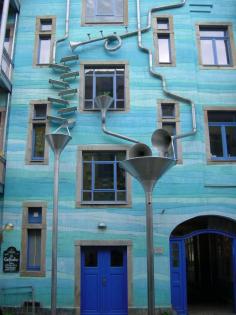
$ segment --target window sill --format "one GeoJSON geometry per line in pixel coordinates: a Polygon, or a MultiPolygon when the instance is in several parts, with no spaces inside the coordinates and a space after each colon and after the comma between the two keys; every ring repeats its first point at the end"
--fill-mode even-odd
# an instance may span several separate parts
{"type": "Polygon", "coordinates": [[[226,66],[220,65],[206,65],[200,64],[200,69],[203,70],[235,70],[236,68],[236,66],[232,65],[224,65],[226,66]]]}
{"type": "Polygon", "coordinates": [[[76,204],[76,208],[132,208],[132,204],[130,203],[86,203],[78,202],[77,200],[76,204]]]}
{"type": "Polygon", "coordinates": [[[158,62],[154,65],[161,67],[176,67],[176,64],[174,63],[158,63],[158,62]]]}
{"type": "Polygon", "coordinates": [[[45,271],[29,271],[23,270],[25,271],[21,271],[20,274],[21,277],[45,277],[45,271]]]}
{"type": "Polygon", "coordinates": [[[207,162],[207,164],[213,164],[211,165],[216,164],[214,165],[221,164],[234,164],[236,163],[236,159],[234,160],[219,160],[213,159],[215,160],[211,159],[208,159],[207,162]]]}
{"type": "MultiPolygon", "coordinates": [[[[89,109],[79,108],[79,113],[84,114],[93,114],[94,116],[94,113],[98,113],[101,111],[98,109],[89,109]]],[[[118,109],[120,110],[114,109],[109,109],[108,112],[119,115],[119,114],[123,114],[129,112],[129,108],[124,108],[126,109],[118,109]]]]}
{"type": "Polygon", "coordinates": [[[125,22],[109,22],[99,21],[101,22],[95,21],[97,22],[85,22],[81,23],[81,26],[85,27],[88,26],[101,25],[105,26],[114,25],[121,26],[119,25],[123,26],[121,25],[125,26],[129,24],[125,22]]]}
{"type": "Polygon", "coordinates": [[[29,165],[48,165],[48,160],[39,161],[35,160],[29,160],[31,161],[26,161],[26,163],[24,164],[29,165]]]}

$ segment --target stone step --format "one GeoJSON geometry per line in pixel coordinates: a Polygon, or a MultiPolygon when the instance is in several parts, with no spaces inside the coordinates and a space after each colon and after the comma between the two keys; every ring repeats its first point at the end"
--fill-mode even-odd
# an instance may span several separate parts
{"type": "Polygon", "coordinates": [[[49,83],[56,87],[63,88],[68,88],[70,87],[69,83],[66,83],[68,82],[53,79],[49,79],[49,83]]]}

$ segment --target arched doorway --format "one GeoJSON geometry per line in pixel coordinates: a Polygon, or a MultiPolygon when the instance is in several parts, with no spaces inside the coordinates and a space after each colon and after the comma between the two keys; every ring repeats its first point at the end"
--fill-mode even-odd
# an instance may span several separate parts
{"type": "Polygon", "coordinates": [[[216,216],[200,216],[183,222],[172,231],[170,239],[171,294],[172,300],[172,304],[178,315],[189,315],[202,314],[206,310],[208,315],[215,314],[233,314],[236,310],[236,222],[227,218],[216,216]]]}

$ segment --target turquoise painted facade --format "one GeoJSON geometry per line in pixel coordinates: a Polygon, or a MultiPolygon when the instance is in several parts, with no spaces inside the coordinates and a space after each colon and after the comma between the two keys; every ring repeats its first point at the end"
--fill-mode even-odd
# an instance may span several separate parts
{"type": "MultiPolygon", "coordinates": [[[[157,12],[152,15],[167,15],[173,17],[176,66],[156,67],[157,71],[166,77],[169,90],[175,93],[193,100],[196,105],[197,129],[196,135],[181,140],[183,162],[175,166],[163,176],[156,186],[153,197],[154,217],[154,246],[161,249],[161,253],[155,255],[155,265],[156,307],[170,307],[171,303],[169,242],[170,234],[177,225],[191,218],[203,215],[216,215],[236,220],[236,170],[235,163],[208,163],[206,149],[206,124],[204,120],[204,107],[236,107],[236,71],[234,66],[228,69],[204,69],[199,65],[196,30],[196,23],[215,22],[232,23],[234,42],[236,42],[236,0],[202,0],[200,5],[197,1],[190,0],[181,8],[157,12]],[[209,13],[204,5],[209,5],[209,13]]],[[[60,0],[36,1],[22,0],[16,39],[13,84],[7,139],[7,157],[3,212],[3,224],[9,221],[15,225],[14,231],[4,235],[1,257],[4,250],[12,245],[21,251],[22,221],[23,202],[38,201],[47,203],[46,225],[46,277],[23,277],[18,273],[8,274],[1,271],[0,276],[1,287],[12,287],[28,285],[34,285],[36,299],[46,308],[50,308],[52,198],[53,194],[53,155],[51,151],[48,165],[26,165],[25,161],[31,101],[44,100],[57,95],[55,90],[48,83],[48,78],[57,78],[58,74],[50,68],[33,66],[33,59],[35,40],[35,25],[37,16],[56,16],[56,39],[63,37],[65,30],[65,13],[66,1],[60,0]]],[[[147,304],[146,287],[146,263],[145,214],[144,195],[141,185],[132,178],[132,205],[128,207],[102,206],[76,207],[78,151],[78,147],[82,145],[119,144],[131,144],[104,134],[101,129],[100,114],[96,112],[82,112],[78,110],[76,117],[76,125],[71,131],[72,139],[61,156],[60,173],[58,255],[58,308],[73,308],[75,304],[75,273],[81,272],[75,268],[75,240],[132,240],[132,307],[137,308],[145,308],[147,304]],[[97,228],[98,222],[104,222],[108,227],[103,232],[97,228]]],[[[137,48],[137,35],[123,40],[121,49],[110,53],[105,50],[102,41],[84,46],[75,50],[79,55],[80,61],[128,61],[129,75],[130,108],[128,112],[108,113],[107,125],[112,131],[132,137],[151,146],[151,135],[158,126],[158,101],[167,99],[162,90],[161,81],[151,76],[148,70],[148,56],[137,48]]],[[[125,32],[124,26],[106,25],[81,26],[82,0],[71,0],[69,41],[80,41],[87,40],[87,32],[93,37],[100,36],[99,30],[103,29],[104,35],[117,32],[117,34],[125,32]]],[[[187,132],[192,129],[190,105],[179,102],[181,132],[187,132]]],[[[150,8],[172,2],[164,0],[142,0],[141,4],[142,26],[146,25],[147,13],[150,8]]],[[[128,31],[136,30],[136,0],[128,0],[128,31]]],[[[71,53],[68,40],[57,45],[57,60],[71,53]]],[[[153,28],[143,36],[143,44],[154,51],[153,28]]],[[[80,108],[79,96],[75,95],[71,100],[71,105],[80,108]]],[[[77,78],[71,85],[79,89],[81,78],[77,78]]],[[[80,62],[73,66],[73,70],[80,70],[80,62]]],[[[51,105],[51,114],[56,114],[56,107],[51,105]]]]}

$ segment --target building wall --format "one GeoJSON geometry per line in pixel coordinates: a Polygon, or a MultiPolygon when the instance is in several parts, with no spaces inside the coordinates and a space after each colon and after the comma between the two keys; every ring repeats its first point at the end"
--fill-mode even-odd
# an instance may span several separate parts
{"type": "MultiPolygon", "coordinates": [[[[211,4],[210,12],[190,12],[193,8],[188,1],[184,7],[159,12],[173,16],[176,59],[176,67],[160,67],[156,69],[167,78],[168,89],[192,100],[196,103],[197,123],[197,135],[181,140],[183,163],[175,166],[159,181],[154,191],[154,246],[163,248],[163,253],[155,255],[156,305],[161,306],[170,306],[169,239],[172,230],[180,223],[188,219],[199,215],[214,214],[236,219],[235,201],[236,179],[236,170],[233,163],[209,165],[207,161],[204,116],[204,107],[209,106],[236,107],[236,69],[201,69],[198,63],[198,56],[196,36],[196,23],[205,22],[232,22],[235,40],[236,21],[235,14],[236,5],[234,0],[225,0],[223,5],[221,0],[201,0],[201,4],[211,4]]],[[[22,277],[18,274],[1,274],[1,281],[5,287],[27,285],[34,285],[36,292],[36,299],[45,307],[50,306],[51,236],[53,184],[53,156],[51,151],[48,165],[26,165],[25,160],[30,104],[31,100],[46,100],[48,96],[56,96],[55,90],[49,86],[48,79],[58,76],[49,68],[33,66],[36,16],[56,16],[56,39],[64,37],[65,19],[65,1],[60,0],[38,1],[22,0],[16,44],[15,65],[8,139],[6,178],[3,222],[12,221],[16,229],[5,237],[2,250],[10,246],[21,249],[21,230],[23,202],[36,201],[47,202],[46,269],[46,276],[37,278],[29,277],[22,277]]],[[[60,175],[58,256],[58,306],[71,308],[74,304],[74,276],[80,271],[75,269],[75,240],[132,240],[133,268],[133,306],[139,308],[146,307],[146,257],[144,193],[139,183],[132,181],[132,206],[127,208],[121,207],[76,207],[77,152],[80,145],[119,144],[127,144],[127,142],[104,135],[101,130],[100,115],[96,113],[86,113],[79,110],[76,117],[77,123],[71,133],[72,139],[61,156],[60,175]],[[97,225],[100,221],[108,224],[105,231],[98,230],[97,225]]],[[[161,82],[148,73],[148,57],[137,48],[137,37],[135,36],[123,40],[121,49],[112,53],[105,52],[102,41],[76,49],[81,61],[112,61],[123,60],[129,63],[130,111],[109,114],[108,125],[113,131],[124,134],[150,145],[152,132],[158,127],[157,118],[157,102],[166,98],[162,91],[161,82]]],[[[91,37],[100,36],[99,30],[103,29],[105,35],[115,31],[119,34],[126,30],[122,26],[81,26],[81,1],[71,0],[70,41],[87,40],[87,33],[91,33],[91,37]]],[[[191,130],[191,112],[188,104],[180,103],[180,123],[182,133],[191,130]]],[[[147,10],[157,5],[167,4],[165,0],[141,2],[142,25],[146,25],[147,10]]],[[[128,27],[130,31],[136,29],[136,0],[129,0],[129,20],[128,27]]],[[[71,54],[68,42],[58,44],[57,57],[71,54]]],[[[153,32],[150,31],[142,37],[144,45],[153,49],[153,32]]],[[[79,106],[79,99],[76,95],[70,105],[79,106]]],[[[80,78],[73,84],[79,88],[80,78]]],[[[72,69],[79,69],[79,64],[72,69]]],[[[199,11],[205,9],[201,5],[199,11]]]]}

